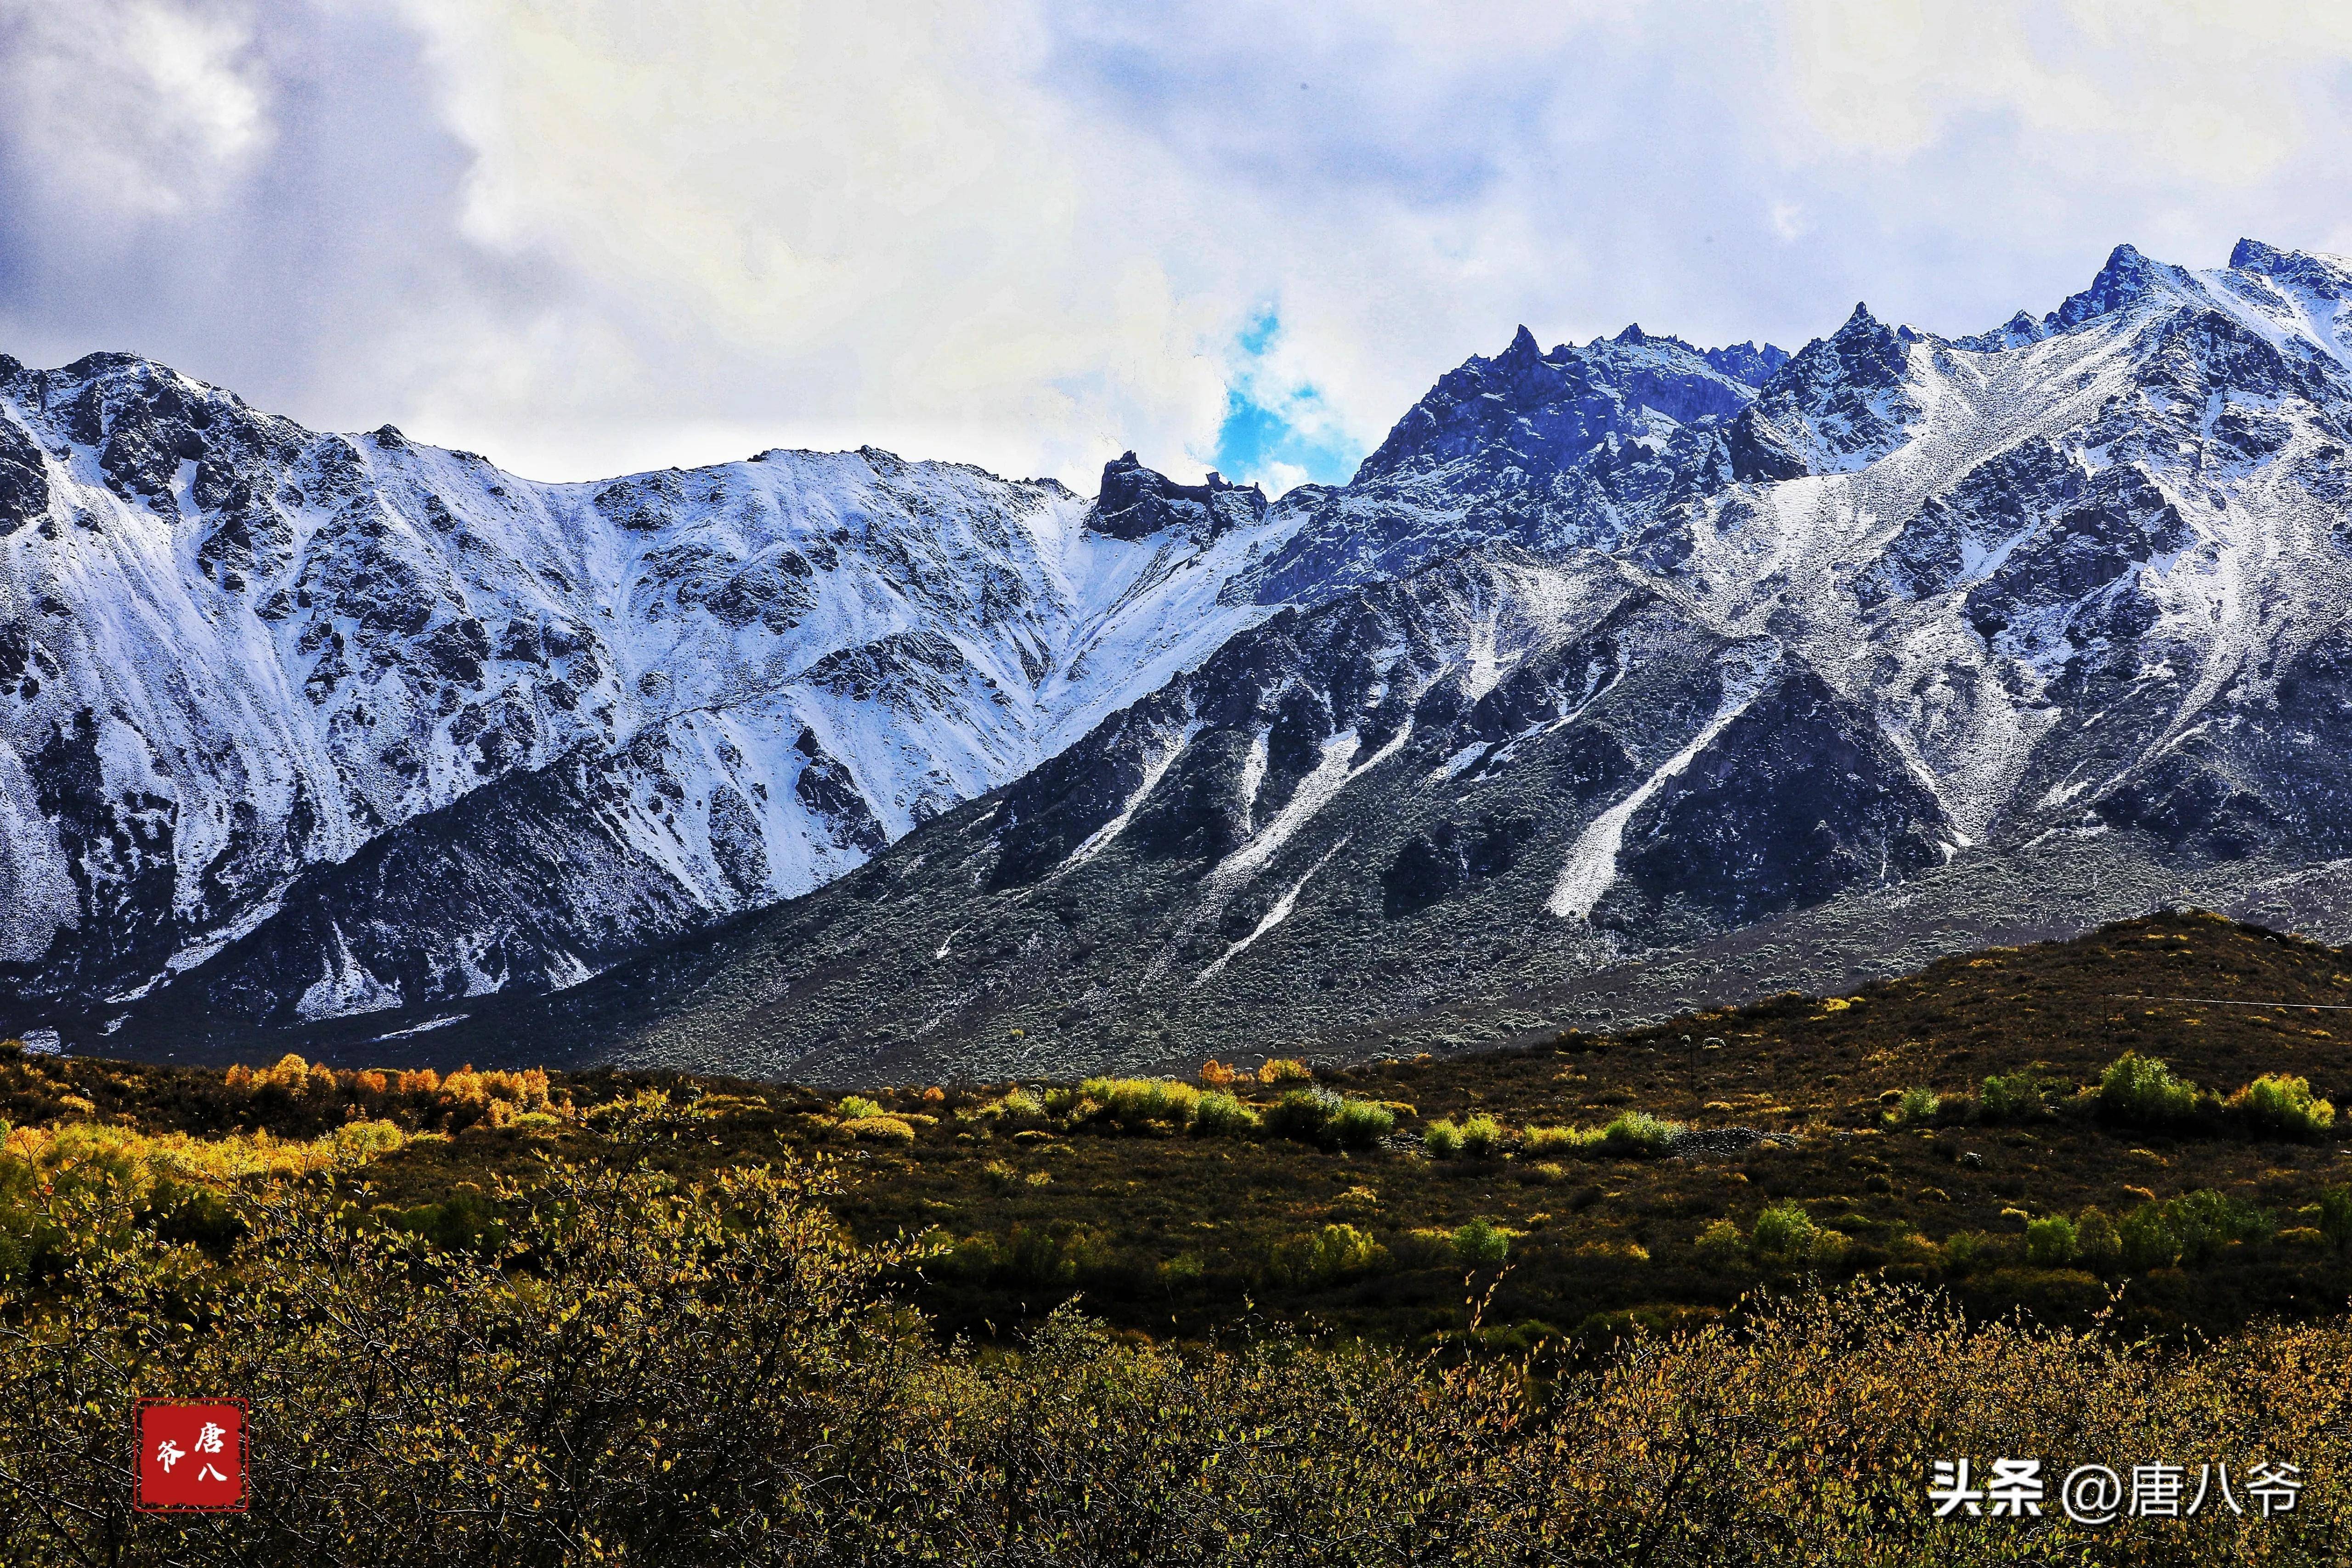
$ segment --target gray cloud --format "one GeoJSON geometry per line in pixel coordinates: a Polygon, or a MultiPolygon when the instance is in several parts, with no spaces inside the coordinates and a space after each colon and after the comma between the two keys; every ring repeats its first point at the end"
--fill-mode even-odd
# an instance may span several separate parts
{"type": "Polygon", "coordinates": [[[1931,330],[1969,331],[2077,289],[2116,241],[2206,266],[2242,231],[2290,245],[2352,250],[2352,21],[2298,5],[1112,5],[1093,0],[1011,0],[984,11],[904,3],[536,6],[520,0],[0,0],[0,350],[50,363],[105,346],[151,353],[317,426],[402,426],[549,477],[862,440],[1086,484],[1104,457],[1129,445],[1174,468],[1213,461],[1230,384],[1365,445],[1440,372],[1528,321],[1547,342],[1642,324],[1709,342],[1832,330],[1855,300],[1931,330]],[[1236,343],[1271,312],[1281,331],[1248,355],[1236,343]]]}

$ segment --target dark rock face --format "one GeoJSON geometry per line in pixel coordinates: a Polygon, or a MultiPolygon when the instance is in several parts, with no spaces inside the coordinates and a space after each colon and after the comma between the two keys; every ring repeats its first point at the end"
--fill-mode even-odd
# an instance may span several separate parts
{"type": "Polygon", "coordinates": [[[768,884],[770,868],[764,837],[753,808],[740,790],[722,785],[711,791],[707,827],[717,866],[741,899],[754,902],[768,884]]]}
{"type": "Polygon", "coordinates": [[[507,987],[539,993],[572,983],[643,943],[646,934],[691,929],[709,917],[687,889],[628,839],[605,806],[628,768],[625,760],[569,760],[548,769],[513,775],[380,836],[351,860],[306,871],[286,893],[278,913],[163,991],[149,1012],[151,1019],[177,1021],[194,1037],[237,1025],[278,1027],[393,1002],[431,1006],[507,987]],[[602,873],[589,882],[578,874],[583,864],[602,873]],[[593,887],[593,905],[576,901],[593,887]]]}
{"type": "Polygon", "coordinates": [[[1507,542],[1546,554],[1579,548],[1608,548],[1654,524],[1669,528],[1684,507],[1734,482],[1726,440],[1762,378],[1781,370],[1790,356],[1773,345],[1701,352],[1675,338],[1653,336],[1633,326],[1612,339],[1542,352],[1524,326],[1508,347],[1495,358],[1475,357],[1444,377],[1395,426],[1343,490],[1301,486],[1277,506],[1306,514],[1298,531],[1247,581],[1262,601],[1313,602],[1482,542],[1507,542]]]}
{"type": "Polygon", "coordinates": [[[46,513],[49,503],[49,489],[42,454],[25,431],[4,414],[0,414],[0,535],[5,535],[46,513]]]}
{"type": "Polygon", "coordinates": [[[71,994],[77,988],[106,984],[121,973],[161,963],[174,946],[174,916],[176,802],[144,791],[109,792],[100,745],[104,726],[112,721],[121,737],[128,728],[84,708],[54,723],[46,741],[26,764],[38,796],[40,810],[58,836],[73,885],[82,930],[61,931],[37,963],[0,971],[0,981],[44,995],[71,994]]]}
{"type": "MultiPolygon", "coordinates": [[[[2082,484],[2067,474],[2040,487],[2034,498],[2054,508],[2046,523],[2029,525],[1999,568],[1967,592],[1968,619],[1984,635],[1995,637],[2034,611],[2047,613],[2079,605],[2155,557],[2179,550],[2188,542],[2189,531],[2178,510],[2140,472],[2118,468],[2082,484]]],[[[2026,498],[2012,489],[2003,495],[2005,505],[2019,506],[2026,498]]],[[[2136,636],[2125,623],[2109,628],[2136,636]]],[[[2037,478],[2050,474],[2047,466],[2036,469],[2037,478]]],[[[2010,514],[2023,522],[2024,513],[2010,514]]]]}
{"type": "Polygon", "coordinates": [[[1183,486],[1140,464],[1131,450],[1104,466],[1097,501],[1088,526],[1111,537],[1135,541],[1172,529],[1184,529],[1203,542],[1236,527],[1249,527],[1264,520],[1268,501],[1258,485],[1234,485],[1212,470],[1202,486],[1183,486]]]}
{"type": "Polygon", "coordinates": [[[1489,814],[1466,831],[1445,820],[1425,832],[1416,834],[1401,847],[1381,878],[1383,914],[1392,920],[1410,915],[1454,894],[1472,882],[1511,870],[1520,848],[1537,837],[1538,824],[1529,816],[1497,817],[1489,814]]]}
{"type": "Polygon", "coordinates": [[[1002,795],[999,850],[985,876],[992,891],[1026,886],[1041,879],[1096,833],[1110,824],[1143,787],[1156,760],[1181,746],[1186,715],[1181,695],[1162,691],[1108,721],[1102,743],[1069,748],[1006,787],[1002,795]]]}
{"type": "Polygon", "coordinates": [[[758,620],[771,632],[780,634],[792,630],[817,601],[811,584],[815,570],[806,557],[790,548],[781,548],[734,574],[701,602],[720,623],[739,628],[758,620]]]}
{"type": "Polygon", "coordinates": [[[1735,471],[1744,479],[1784,479],[1808,473],[1849,471],[1884,456],[1901,444],[1921,408],[1906,388],[1909,369],[1909,341],[1858,306],[1834,336],[1810,343],[1765,383],[1727,433],[1735,471]]]}
{"type": "Polygon", "coordinates": [[[831,653],[810,666],[803,678],[808,684],[855,700],[922,694],[936,698],[943,693],[947,683],[969,678],[985,681],[952,643],[932,632],[897,632],[861,646],[831,653]]]}
{"type": "Polygon", "coordinates": [[[637,531],[655,531],[667,527],[677,520],[677,509],[685,494],[685,478],[678,470],[672,469],[620,479],[598,491],[593,499],[597,509],[621,527],[637,531]]]}
{"type": "Polygon", "coordinates": [[[1914,779],[1864,710],[1836,697],[1816,673],[1800,669],[1782,679],[1754,702],[1631,819],[1625,830],[1616,896],[1657,905],[1678,899],[1723,925],[1747,924],[1768,913],[1809,907],[1866,879],[1890,885],[1944,862],[1953,830],[1936,795],[1914,779]]]}
{"type": "Polygon", "coordinates": [[[803,730],[796,746],[808,760],[794,781],[794,794],[808,810],[828,825],[836,842],[870,853],[881,847],[887,837],[845,764],[825,751],[811,731],[803,730]]]}
{"type": "MultiPolygon", "coordinates": [[[[2083,496],[2086,481],[2082,470],[2049,442],[2031,439],[1975,467],[1946,493],[1928,497],[1873,567],[1858,580],[1857,592],[1865,603],[1874,604],[1889,596],[1916,602],[1963,587],[1971,581],[1970,563],[1990,560],[2045,531],[2063,536],[2066,531],[2052,522],[2083,496]]],[[[2107,491],[2126,490],[2139,497],[2137,476],[2120,473],[2105,480],[2107,491]]]]}

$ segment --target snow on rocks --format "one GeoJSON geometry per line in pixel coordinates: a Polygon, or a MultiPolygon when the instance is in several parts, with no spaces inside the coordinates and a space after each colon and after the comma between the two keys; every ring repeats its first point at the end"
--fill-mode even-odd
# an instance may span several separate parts
{"type": "Polygon", "coordinates": [[[436,952],[437,979],[394,979],[363,934],[388,906],[345,877],[308,938],[310,976],[280,1001],[303,1017],[415,1003],[510,980],[551,986],[668,931],[815,888],[929,817],[1018,775],[1271,611],[1219,592],[1288,525],[1219,500],[1219,528],[1094,529],[1089,504],[1050,482],[1005,481],[962,465],[906,462],[886,452],[767,452],[744,462],[589,484],[538,484],[385,429],[356,437],[314,434],[157,364],[106,354],[48,372],[0,363],[0,958],[13,991],[55,1002],[138,992],[174,971],[252,961],[298,878],[328,879],[383,835],[429,822],[449,854],[498,858],[453,811],[485,792],[584,815],[597,845],[530,874],[562,883],[529,914],[451,908],[444,930],[376,932],[436,952]],[[602,931],[595,910],[626,910],[651,927],[602,931]]]}

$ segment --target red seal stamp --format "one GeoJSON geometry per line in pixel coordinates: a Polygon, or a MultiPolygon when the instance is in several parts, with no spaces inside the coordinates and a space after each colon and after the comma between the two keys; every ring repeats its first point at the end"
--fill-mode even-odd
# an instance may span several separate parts
{"type": "Polygon", "coordinates": [[[184,1510],[242,1511],[247,1508],[246,1405],[242,1400],[223,1400],[199,1404],[149,1397],[139,1402],[136,1508],[145,1511],[184,1510]]]}

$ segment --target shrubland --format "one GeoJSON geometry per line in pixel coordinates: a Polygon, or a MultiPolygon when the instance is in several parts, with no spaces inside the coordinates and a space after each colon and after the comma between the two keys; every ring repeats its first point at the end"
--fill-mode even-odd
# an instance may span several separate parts
{"type": "MultiPolygon", "coordinates": [[[[2179,1349],[2014,1321],[1973,1321],[1931,1293],[1870,1283],[1751,1300],[1736,1320],[1660,1331],[1628,1317],[1605,1359],[1538,1377],[1525,1354],[1442,1355],[1267,1329],[1184,1347],[1121,1335],[1064,1306],[1000,1345],[946,1341],[893,1289],[926,1261],[921,1245],[854,1243],[835,1222],[835,1171],[799,1161],[683,1182],[651,1166],[546,1162],[534,1184],[495,1192],[510,1223],[497,1245],[452,1247],[360,1217],[345,1181],[270,1181],[236,1194],[241,1233],[224,1258],[165,1237],[115,1188],[43,1194],[42,1211],[69,1239],[38,1298],[0,1299],[0,1535],[19,1564],[753,1563],[2081,1563],[2330,1561],[2346,1542],[2346,1501],[2315,1485],[2294,1513],[2080,1529],[2060,1521],[1932,1520],[1922,1495],[1931,1460],[1954,1455],[2035,1454],[2053,1468],[2162,1457],[2253,1464],[2286,1455],[2318,1477],[2352,1464],[2352,1397],[2336,1373],[2352,1350],[2352,1323],[2338,1317],[2179,1349]],[[248,1399],[255,1484],[249,1513],[195,1518],[131,1512],[124,1415],[139,1394],[227,1392],[248,1399]]],[[[1302,1277],[1341,1278],[1376,1264],[1379,1243],[1332,1225],[1285,1262],[1302,1277]]],[[[1759,1219],[1775,1251],[1819,1241],[1786,1205],[1759,1219]]],[[[1474,1222],[1459,1250],[1498,1263],[1509,1247],[1498,1227],[1474,1222]]]]}
{"type": "MultiPolygon", "coordinates": [[[[2352,987],[2342,955],[2197,916],[2169,916],[2049,948],[1976,955],[1835,1001],[1784,997],[1608,1037],[1557,1029],[1505,1052],[1311,1067],[1292,1050],[1142,1078],[814,1089],[677,1075],[354,1071],[291,1059],[232,1072],[0,1054],[0,1407],[37,1414],[0,1445],[1,1536],[30,1562],[539,1561],[1997,1562],[2016,1560],[2021,1533],[1920,1518],[1927,1458],[2021,1451],[2122,1464],[2175,1455],[2341,1465],[2347,1425],[2332,1368],[2352,1344],[2352,1163],[2333,1143],[2334,1106],[2352,1071],[2325,1013],[2135,1001],[2202,947],[2247,998],[2330,997],[2352,987]],[[300,1435],[268,1508],[236,1528],[132,1521],[121,1507],[120,1403],[131,1387],[226,1390],[239,1379],[269,1433],[300,1435]]],[[[2341,1520],[2315,1485],[2296,1521],[2032,1535],[2051,1562],[2330,1562],[2341,1520]]]]}

